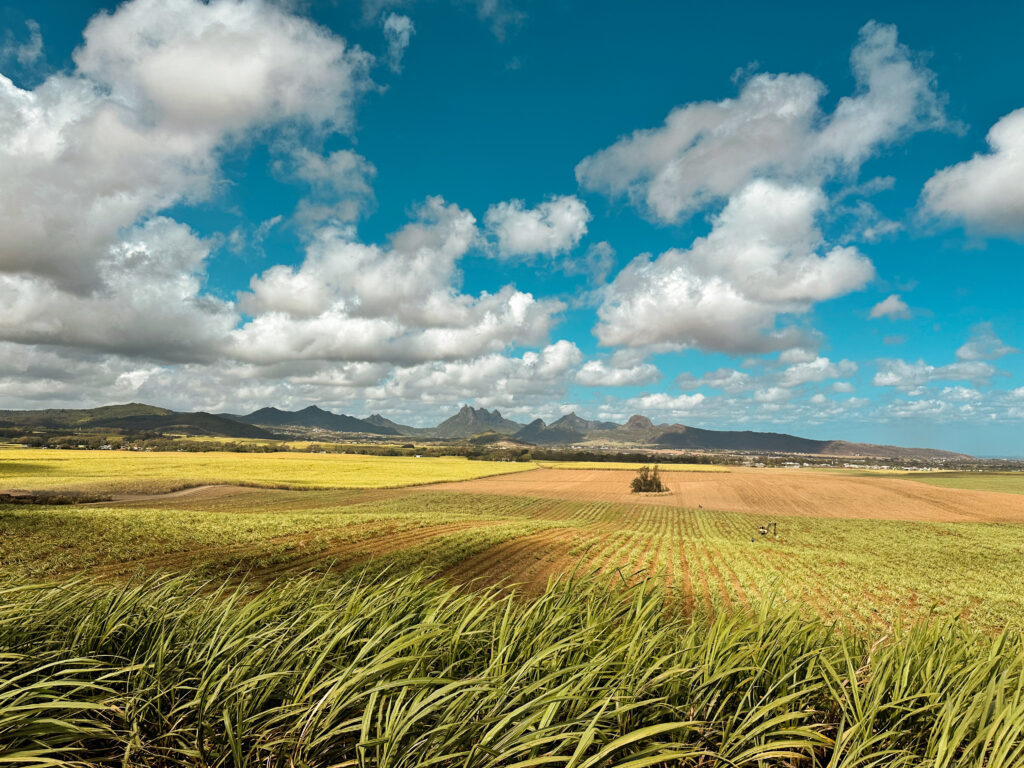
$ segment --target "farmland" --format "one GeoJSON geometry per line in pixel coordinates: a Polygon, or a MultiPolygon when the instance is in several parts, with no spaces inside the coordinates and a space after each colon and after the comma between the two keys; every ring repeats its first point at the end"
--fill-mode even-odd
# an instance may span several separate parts
{"type": "Polygon", "coordinates": [[[936,472],[934,473],[917,473],[906,476],[912,479],[938,487],[960,489],[991,491],[1009,493],[1024,494],[1024,473],[976,472],[936,472]]]}
{"type": "MultiPolygon", "coordinates": [[[[936,487],[917,481],[921,473],[895,476],[883,473],[841,473],[783,469],[751,469],[730,467],[727,472],[664,472],[662,478],[670,493],[664,496],[638,497],[628,491],[632,471],[543,469],[521,475],[486,478],[438,487],[450,491],[520,495],[570,500],[612,501],[624,504],[644,504],[747,513],[769,517],[782,516],[848,519],[854,518],[932,522],[991,522],[1024,523],[1024,496],[1003,492],[936,487]]],[[[976,474],[979,489],[992,481],[984,479],[986,475],[976,474]]],[[[1004,487],[1010,483],[999,480],[996,487],[1004,487]]]]}
{"type": "MultiPolygon", "coordinates": [[[[877,629],[931,615],[961,617],[985,629],[1024,623],[1024,574],[1019,567],[1024,548],[1024,496],[937,488],[901,479],[846,476],[788,470],[736,470],[717,473],[666,472],[670,494],[637,498],[625,490],[632,473],[623,470],[551,469],[416,487],[287,490],[211,485],[158,496],[125,495],[120,501],[66,506],[18,505],[0,509],[0,562],[6,575],[32,579],[74,576],[124,577],[140,573],[191,571],[210,578],[244,573],[261,582],[328,565],[337,573],[366,568],[402,573],[424,567],[435,569],[453,583],[486,586],[514,582],[524,595],[540,594],[550,578],[566,571],[616,573],[627,583],[649,575],[668,588],[669,597],[688,612],[754,607],[765,599],[789,606],[806,616],[840,621],[852,628],[877,629]],[[778,536],[760,536],[758,526],[777,521],[778,536]]],[[[427,459],[323,457],[375,468],[392,461],[388,484],[398,487],[411,478],[400,473],[432,466],[427,459]]],[[[176,460],[183,478],[210,454],[155,456],[160,473],[176,460]]],[[[12,482],[41,488],[48,474],[31,475],[29,462],[12,482]]],[[[138,469],[125,488],[157,486],[138,469]]],[[[59,486],[81,482],[81,476],[57,478],[59,486]]],[[[127,458],[137,468],[150,457],[127,458]]]]}
{"type": "Polygon", "coordinates": [[[530,463],[472,462],[460,457],[414,458],[339,454],[214,452],[192,455],[176,452],[90,451],[28,449],[0,449],[0,490],[9,490],[110,493],[117,494],[168,492],[199,485],[216,484],[247,485],[271,488],[387,488],[466,479],[533,469],[530,463]]]}
{"type": "Polygon", "coordinates": [[[127,454],[3,451],[3,489],[89,489],[115,495],[111,501],[62,505],[0,505],[0,762],[191,766],[297,765],[586,766],[921,766],[1016,768],[1024,757],[1024,652],[1019,629],[1024,623],[1024,495],[937,487],[901,477],[792,470],[666,471],[670,494],[637,498],[624,490],[633,472],[623,469],[305,454],[127,454]],[[757,528],[771,520],[778,526],[762,537],[757,528]]]}

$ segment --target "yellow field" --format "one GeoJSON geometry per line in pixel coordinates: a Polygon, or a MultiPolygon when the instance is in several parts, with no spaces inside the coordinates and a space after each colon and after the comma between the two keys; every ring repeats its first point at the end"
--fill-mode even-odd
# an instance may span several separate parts
{"type": "MultiPolygon", "coordinates": [[[[254,438],[242,438],[208,435],[175,434],[170,436],[190,442],[263,446],[280,446],[292,450],[304,450],[314,446],[332,445],[330,441],[318,440],[297,440],[254,438]]],[[[403,442],[390,441],[386,442],[367,443],[347,442],[343,444],[347,449],[364,448],[372,448],[376,449],[402,446],[403,442]]]]}
{"type": "Polygon", "coordinates": [[[133,493],[163,493],[206,484],[226,484],[299,489],[359,488],[391,488],[457,480],[465,480],[534,469],[536,464],[470,461],[462,457],[417,458],[335,454],[277,453],[84,451],[31,449],[0,449],[0,492],[15,490],[128,494],[133,493]]]}
{"type": "Polygon", "coordinates": [[[674,463],[670,464],[617,462],[555,461],[536,461],[536,465],[543,468],[556,469],[591,470],[628,470],[635,471],[644,466],[652,466],[657,465],[660,471],[714,472],[726,472],[730,471],[727,467],[719,465],[674,463]]]}

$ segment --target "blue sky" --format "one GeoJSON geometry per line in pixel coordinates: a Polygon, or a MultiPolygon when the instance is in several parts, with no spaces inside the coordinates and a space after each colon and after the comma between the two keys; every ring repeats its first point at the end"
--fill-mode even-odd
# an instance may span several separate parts
{"type": "Polygon", "coordinates": [[[0,7],[0,307],[0,408],[79,406],[135,400],[188,409],[245,410],[271,404],[294,409],[311,403],[360,416],[377,410],[413,424],[435,423],[461,402],[493,407],[522,422],[574,410],[587,417],[622,419],[635,412],[700,427],[766,429],[817,437],[940,447],[986,455],[1023,455],[1024,373],[1020,266],[1024,252],[1024,74],[1018,48],[1024,9],[1005,3],[868,4],[724,4],[391,0],[290,3],[178,0],[98,4],[36,1],[0,7]]]}

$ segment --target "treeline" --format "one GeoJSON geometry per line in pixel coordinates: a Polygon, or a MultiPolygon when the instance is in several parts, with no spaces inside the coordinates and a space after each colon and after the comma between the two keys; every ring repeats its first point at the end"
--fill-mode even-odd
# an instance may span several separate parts
{"type": "Polygon", "coordinates": [[[121,436],[72,434],[74,435],[33,435],[14,437],[10,442],[32,448],[92,450],[133,450],[154,451],[215,452],[265,453],[292,450],[285,444],[226,441],[194,440],[168,437],[161,435],[135,435],[121,436]]]}

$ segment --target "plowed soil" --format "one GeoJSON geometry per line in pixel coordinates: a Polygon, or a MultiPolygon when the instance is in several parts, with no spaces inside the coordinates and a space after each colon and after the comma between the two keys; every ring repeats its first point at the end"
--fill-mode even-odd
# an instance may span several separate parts
{"type": "Polygon", "coordinates": [[[662,476],[671,493],[650,497],[630,493],[629,484],[635,474],[631,471],[542,469],[524,473],[422,487],[428,490],[645,504],[755,513],[769,517],[797,516],[944,522],[1024,522],[1024,495],[941,488],[898,478],[850,476],[798,470],[737,468],[727,473],[665,472],[662,476]]]}
{"type": "Polygon", "coordinates": [[[579,555],[569,554],[580,533],[578,529],[566,529],[554,528],[531,535],[503,542],[468,558],[449,569],[444,575],[454,583],[470,584],[475,587],[486,587],[501,584],[513,586],[524,595],[536,595],[543,592],[550,577],[570,570],[580,559],[579,555]]]}

